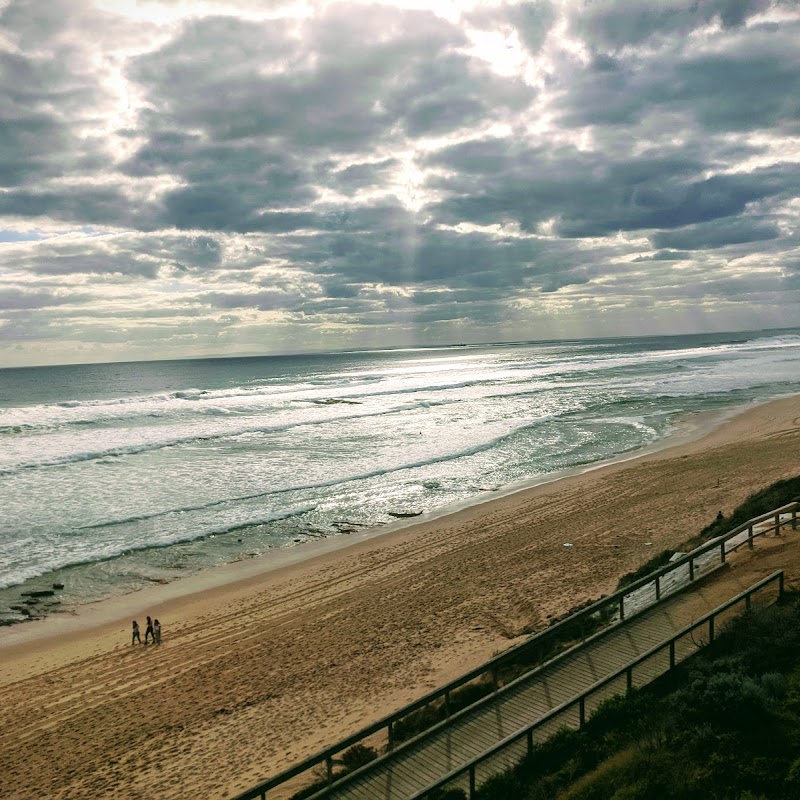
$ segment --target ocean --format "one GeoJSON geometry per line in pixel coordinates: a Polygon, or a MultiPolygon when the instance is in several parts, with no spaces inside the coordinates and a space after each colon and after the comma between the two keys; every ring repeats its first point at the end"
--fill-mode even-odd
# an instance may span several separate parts
{"type": "Polygon", "coordinates": [[[540,482],[561,471],[599,464],[654,444],[674,433],[676,422],[688,414],[719,411],[800,392],[800,328],[742,333],[517,343],[284,356],[248,357],[3,369],[0,378],[0,622],[7,624],[176,579],[218,565],[262,556],[315,539],[339,537],[470,502],[507,487],[540,482]],[[52,590],[53,584],[64,585],[53,596],[25,605],[26,592],[52,590]]]}

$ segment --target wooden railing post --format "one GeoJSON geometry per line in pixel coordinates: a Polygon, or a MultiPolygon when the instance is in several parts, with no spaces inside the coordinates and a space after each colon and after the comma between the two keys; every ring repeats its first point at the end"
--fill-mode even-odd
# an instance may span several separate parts
{"type": "Polygon", "coordinates": [[[585,696],[582,695],[579,700],[579,727],[583,728],[585,724],[585,696]]]}
{"type": "Polygon", "coordinates": [[[776,535],[780,535],[780,530],[781,526],[780,519],[780,515],[778,512],[775,516],[775,531],[776,535]]]}
{"type": "Polygon", "coordinates": [[[748,592],[745,597],[745,605],[746,611],[750,611],[751,609],[751,594],[752,593],[748,592]]]}
{"type": "Polygon", "coordinates": [[[797,529],[797,509],[796,507],[792,509],[792,529],[795,530],[797,529]]]}
{"type": "Polygon", "coordinates": [[[444,694],[444,699],[446,719],[450,717],[450,695],[449,690],[446,690],[444,694]]]}
{"type": "Polygon", "coordinates": [[[675,667],[675,642],[673,638],[669,644],[669,668],[671,669],[675,667]]]}
{"type": "Polygon", "coordinates": [[[754,544],[753,539],[754,539],[753,534],[753,526],[752,524],[748,526],[748,545],[749,549],[753,549],[754,544]]]}
{"type": "Polygon", "coordinates": [[[690,557],[689,562],[689,573],[690,581],[694,581],[694,559],[690,557]]]}
{"type": "Polygon", "coordinates": [[[474,799],[476,788],[476,783],[475,768],[474,764],[470,765],[469,774],[469,796],[470,800],[474,799]]]}
{"type": "Polygon", "coordinates": [[[394,735],[393,730],[394,726],[391,720],[388,725],[388,740],[387,749],[391,751],[394,746],[394,735]]]}
{"type": "Polygon", "coordinates": [[[632,678],[633,672],[632,667],[628,667],[626,671],[626,677],[627,689],[629,690],[633,687],[632,678]]]}
{"type": "Polygon", "coordinates": [[[527,731],[527,750],[529,757],[533,752],[534,741],[533,734],[533,729],[529,728],[527,731]]]}
{"type": "Polygon", "coordinates": [[[724,540],[721,544],[720,553],[721,559],[721,563],[725,563],[726,557],[725,541],[724,540]]]}
{"type": "Polygon", "coordinates": [[[327,783],[330,784],[333,782],[333,759],[329,754],[326,758],[327,783]]]}
{"type": "Polygon", "coordinates": [[[779,598],[783,598],[782,597],[784,593],[784,575],[782,571],[779,576],[779,598]]]}
{"type": "Polygon", "coordinates": [[[624,620],[624,595],[621,595],[619,599],[619,612],[620,620],[624,620]]]}

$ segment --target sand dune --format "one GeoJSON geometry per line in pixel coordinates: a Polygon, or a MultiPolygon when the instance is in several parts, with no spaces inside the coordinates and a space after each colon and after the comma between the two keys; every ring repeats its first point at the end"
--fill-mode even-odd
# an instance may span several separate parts
{"type": "Polygon", "coordinates": [[[22,626],[0,633],[0,791],[3,798],[171,798],[231,796],[468,669],[508,645],[528,626],[540,627],[574,605],[613,590],[619,577],[662,549],[675,546],[713,520],[719,509],[728,513],[751,492],[799,471],[800,398],[788,398],[750,409],[698,440],[516,493],[344,547],[328,543],[311,558],[274,569],[252,562],[182,587],[159,587],[98,607],[83,609],[78,617],[22,626]],[[163,645],[130,648],[130,619],[146,612],[162,620],[163,645]],[[186,594],[201,584],[205,591],[186,594]]]}

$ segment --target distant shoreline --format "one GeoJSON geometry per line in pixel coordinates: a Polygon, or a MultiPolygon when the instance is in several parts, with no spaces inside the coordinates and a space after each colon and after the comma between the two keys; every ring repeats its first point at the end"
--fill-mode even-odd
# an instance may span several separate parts
{"type": "Polygon", "coordinates": [[[270,353],[254,352],[205,354],[189,356],[173,356],[157,359],[127,359],[111,361],[68,362],[33,364],[0,365],[0,370],[19,370],[49,368],[139,364],[222,360],[227,359],[244,359],[313,357],[359,354],[431,351],[451,349],[471,349],[485,347],[503,347],[580,342],[606,342],[616,340],[656,340],[671,336],[704,336],[735,337],[764,334],[769,335],[800,332],[800,326],[783,326],[771,328],[715,331],[691,331],[680,334],[611,335],[595,337],[571,337],[551,339],[514,340],[491,342],[453,342],[441,344],[409,344],[405,345],[327,350],[286,351],[270,353]]]}

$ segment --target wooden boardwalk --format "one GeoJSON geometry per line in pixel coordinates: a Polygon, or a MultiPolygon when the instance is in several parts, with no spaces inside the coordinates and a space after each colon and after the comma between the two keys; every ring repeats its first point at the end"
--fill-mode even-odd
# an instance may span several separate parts
{"type": "MultiPolygon", "coordinates": [[[[749,605],[755,595],[751,587],[740,585],[735,573],[723,567],[735,550],[749,551],[758,540],[798,528],[799,502],[793,502],[745,522],[685,554],[676,554],[670,563],[533,636],[442,687],[237,796],[236,800],[286,800],[300,792],[310,800],[333,798],[384,800],[416,797],[449,775],[462,775],[468,763],[471,785],[478,777],[476,764],[480,763],[484,780],[491,758],[501,770],[510,754],[505,738],[510,735],[515,743],[521,731],[530,743],[534,728],[537,742],[564,726],[576,723],[580,709],[587,716],[604,697],[624,691],[628,685],[643,685],[670,668],[661,645],[712,610],[722,625],[730,612],[717,607],[744,592],[749,605]],[[611,625],[584,643],[502,687],[470,709],[459,712],[414,739],[386,752],[386,744],[393,741],[393,726],[413,712],[435,702],[446,703],[457,689],[477,680],[497,679],[497,671],[520,657],[536,656],[564,626],[591,628],[604,620],[611,625]],[[352,774],[340,777],[334,770],[344,752],[360,743],[385,754],[352,774]],[[637,660],[635,679],[630,668],[620,680],[616,672],[637,660]],[[318,784],[326,779],[329,786],[309,795],[310,784],[318,784]],[[712,584],[719,589],[712,593],[707,582],[722,567],[712,584]],[[656,645],[659,653],[639,658],[656,645]]],[[[697,649],[699,633],[687,631],[668,645],[673,657],[682,660],[697,649]]]]}
{"type": "MultiPolygon", "coordinates": [[[[322,791],[313,797],[340,800],[405,800],[433,783],[444,775],[468,762],[516,731],[545,716],[548,712],[580,694],[598,681],[624,667],[631,661],[674,635],[719,604],[719,595],[712,601],[701,588],[664,600],[660,605],[610,630],[559,660],[530,675],[524,676],[499,693],[488,698],[472,710],[468,709],[437,728],[400,747],[348,782],[322,791]]],[[[669,664],[658,658],[650,667],[649,680],[666,671],[669,664]]],[[[619,686],[609,685],[607,695],[625,690],[624,677],[619,686]]],[[[696,645],[692,640],[683,643],[683,648],[694,649],[696,645]]],[[[732,585],[729,597],[734,597],[739,590],[732,585]]],[[[640,684],[648,681],[645,673],[635,683],[640,684]]],[[[559,727],[569,721],[562,717],[558,722],[559,727]]],[[[575,728],[578,723],[578,712],[575,708],[575,728]]]]}

